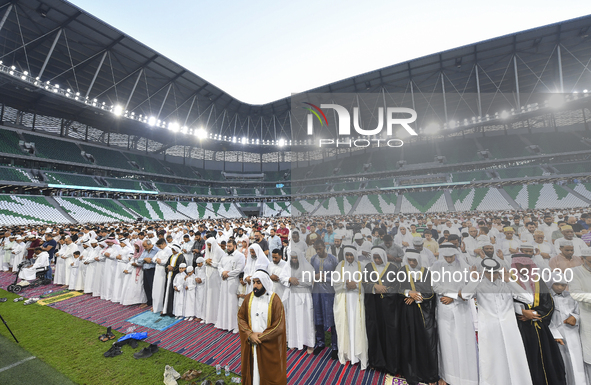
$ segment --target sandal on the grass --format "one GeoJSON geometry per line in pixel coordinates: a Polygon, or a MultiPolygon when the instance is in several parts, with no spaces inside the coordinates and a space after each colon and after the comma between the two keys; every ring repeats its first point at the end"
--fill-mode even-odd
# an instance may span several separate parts
{"type": "Polygon", "coordinates": [[[115,338],[115,336],[111,331],[111,327],[108,327],[107,329],[107,333],[103,334],[98,337],[101,342],[105,342],[109,340],[111,340],[115,338]]]}

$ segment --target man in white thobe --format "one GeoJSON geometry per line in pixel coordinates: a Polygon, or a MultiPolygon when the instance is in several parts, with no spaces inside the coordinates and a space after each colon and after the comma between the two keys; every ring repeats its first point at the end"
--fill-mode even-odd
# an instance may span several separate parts
{"type": "Polygon", "coordinates": [[[73,243],[70,237],[66,236],[64,239],[64,243],[56,254],[56,273],[54,279],[54,284],[63,285],[69,285],[71,265],[74,261],[73,253],[78,250],[77,244],[73,243]]]}
{"type": "Polygon", "coordinates": [[[164,308],[164,298],[166,290],[167,274],[165,267],[173,253],[172,249],[167,245],[164,239],[156,241],[156,246],[159,250],[154,257],[154,261],[156,264],[153,283],[152,300],[153,306],[152,311],[157,314],[162,312],[164,308]]]}
{"type": "Polygon", "coordinates": [[[112,300],[115,279],[117,268],[117,256],[121,254],[121,249],[115,237],[110,237],[105,240],[107,247],[101,252],[105,258],[105,261],[103,267],[101,287],[101,299],[112,300]]]}
{"type": "Polygon", "coordinates": [[[340,275],[340,280],[332,280],[335,290],[333,309],[336,331],[338,335],[338,354],[339,362],[344,366],[348,360],[353,365],[359,362],[361,370],[366,370],[368,363],[368,344],[365,320],[365,303],[362,276],[365,267],[358,261],[357,250],[351,246],[344,246],[344,260],[337,265],[334,271],[340,275]]]}
{"type": "Polygon", "coordinates": [[[286,313],[287,338],[288,348],[302,350],[305,345],[308,349],[308,354],[312,354],[315,343],[315,330],[313,308],[313,302],[311,292],[314,274],[314,269],[304,256],[295,250],[291,250],[289,267],[290,271],[289,286],[285,291],[283,301],[286,313]]]}
{"type": "Polygon", "coordinates": [[[550,286],[550,293],[554,302],[554,310],[549,328],[554,338],[558,342],[559,347],[564,363],[566,375],[566,383],[569,385],[587,385],[581,340],[579,331],[580,315],[578,302],[573,299],[567,290],[568,280],[560,272],[554,272],[548,285],[550,286]]]}
{"type": "Polygon", "coordinates": [[[221,260],[218,265],[218,272],[221,279],[220,292],[220,298],[218,306],[216,323],[214,327],[224,330],[232,331],[234,333],[238,333],[237,313],[238,311],[238,299],[236,295],[239,283],[238,276],[243,270],[245,265],[245,256],[237,250],[237,246],[235,240],[228,240],[226,247],[226,254],[221,260]]]}
{"type": "Polygon", "coordinates": [[[283,299],[284,293],[289,283],[288,281],[289,279],[288,262],[283,259],[281,254],[276,253],[272,253],[272,262],[268,266],[268,271],[270,275],[271,280],[273,281],[274,291],[279,297],[279,298],[283,299]]]}
{"type": "Polygon", "coordinates": [[[248,251],[249,255],[244,268],[244,280],[247,284],[247,288],[246,293],[250,293],[252,290],[252,283],[251,278],[257,270],[264,270],[268,271],[269,261],[267,257],[264,253],[261,247],[257,243],[253,243],[253,244],[249,246],[248,251]]]}
{"type": "Polygon", "coordinates": [[[478,359],[476,335],[472,318],[471,301],[458,298],[458,291],[468,282],[463,279],[463,273],[469,270],[469,266],[461,259],[455,257],[460,253],[450,243],[443,243],[440,248],[439,254],[441,258],[431,266],[431,275],[433,282],[433,289],[437,296],[437,314],[439,341],[439,373],[441,380],[448,384],[459,385],[478,385],[478,359]]]}
{"type": "Polygon", "coordinates": [[[120,251],[118,255],[116,255],[116,265],[112,296],[112,302],[116,303],[120,303],[123,295],[123,285],[125,278],[125,271],[128,263],[134,253],[134,249],[131,245],[130,241],[126,239],[120,239],[120,251]]]}
{"type": "Polygon", "coordinates": [[[579,303],[580,319],[580,335],[583,348],[583,357],[588,384],[591,382],[591,248],[585,248],[581,250],[581,257],[583,261],[583,265],[572,268],[573,278],[569,285],[571,297],[579,303]]]}
{"type": "Polygon", "coordinates": [[[211,237],[206,240],[205,259],[206,279],[205,283],[206,287],[204,308],[205,306],[204,318],[204,322],[214,324],[217,322],[217,317],[220,295],[221,279],[217,269],[219,264],[225,253],[221,248],[214,237],[211,237]]]}
{"type": "Polygon", "coordinates": [[[31,267],[23,268],[19,274],[19,278],[23,280],[28,282],[36,279],[36,273],[48,267],[49,265],[49,255],[47,252],[43,251],[38,247],[34,252],[35,258],[36,258],[35,262],[31,267]]]}
{"type": "Polygon", "coordinates": [[[479,337],[479,385],[532,385],[526,353],[516,319],[513,298],[518,298],[521,302],[533,304],[533,295],[529,294],[515,282],[510,282],[510,275],[506,270],[502,270],[498,262],[487,257],[482,263],[484,277],[480,280],[471,280],[459,293],[459,299],[470,299],[476,296],[479,304],[478,313],[479,337]]]}

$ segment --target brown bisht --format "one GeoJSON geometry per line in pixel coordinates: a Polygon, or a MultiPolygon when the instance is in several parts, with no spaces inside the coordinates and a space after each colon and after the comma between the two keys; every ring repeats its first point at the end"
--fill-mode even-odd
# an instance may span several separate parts
{"type": "Polygon", "coordinates": [[[245,298],[243,303],[238,312],[238,322],[241,344],[241,361],[242,385],[251,385],[253,377],[253,349],[257,349],[257,360],[260,377],[260,385],[287,385],[287,345],[285,315],[283,306],[280,298],[274,292],[269,303],[269,308],[267,324],[267,328],[263,331],[259,337],[262,343],[257,345],[251,344],[248,339],[253,332],[251,328],[251,299],[254,293],[250,293],[245,298]]]}

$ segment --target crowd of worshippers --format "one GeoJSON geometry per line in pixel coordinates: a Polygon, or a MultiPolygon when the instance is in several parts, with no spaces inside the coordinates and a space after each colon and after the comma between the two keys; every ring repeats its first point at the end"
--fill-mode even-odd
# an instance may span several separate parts
{"type": "Polygon", "coordinates": [[[31,227],[8,230],[0,242],[5,251],[3,268],[10,269],[24,256],[13,254],[16,244],[26,252],[32,266],[21,270],[21,279],[30,281],[35,268],[47,267],[55,283],[125,305],[141,304],[160,314],[199,321],[233,333],[238,333],[238,311],[245,296],[252,291],[253,275],[267,273],[285,311],[288,349],[306,350],[310,354],[321,354],[330,335],[329,355],[343,363],[358,364],[362,370],[369,367],[404,377],[409,384],[427,383],[468,384],[591,384],[591,253],[589,233],[591,222],[588,209],[576,210],[541,210],[474,213],[427,214],[423,216],[383,215],[338,217],[299,217],[290,222],[274,218],[186,222],[167,222],[142,225],[123,223],[77,229],[31,227]]]}

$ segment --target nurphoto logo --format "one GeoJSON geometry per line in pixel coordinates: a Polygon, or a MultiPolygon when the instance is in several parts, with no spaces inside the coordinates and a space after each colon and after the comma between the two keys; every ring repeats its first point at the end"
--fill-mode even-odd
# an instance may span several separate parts
{"type": "Polygon", "coordinates": [[[306,102],[301,102],[306,106],[302,107],[309,112],[307,116],[307,136],[314,135],[314,116],[320,124],[320,127],[329,126],[325,110],[330,108],[335,115],[336,113],[335,121],[338,122],[338,137],[333,139],[331,138],[318,138],[319,147],[323,147],[335,145],[337,147],[368,147],[373,144],[378,146],[401,147],[404,143],[401,139],[395,138],[390,138],[393,134],[393,127],[398,125],[405,129],[408,134],[412,136],[418,135],[414,129],[409,125],[417,120],[417,114],[414,109],[403,107],[379,107],[377,110],[377,127],[370,129],[365,129],[360,125],[359,107],[353,107],[353,127],[356,133],[361,136],[365,136],[368,138],[351,138],[351,115],[348,109],[338,104],[320,104],[320,106],[306,102]],[[375,138],[384,130],[384,124],[386,127],[386,138],[375,138]],[[400,119],[400,115],[406,116],[400,119]]]}

